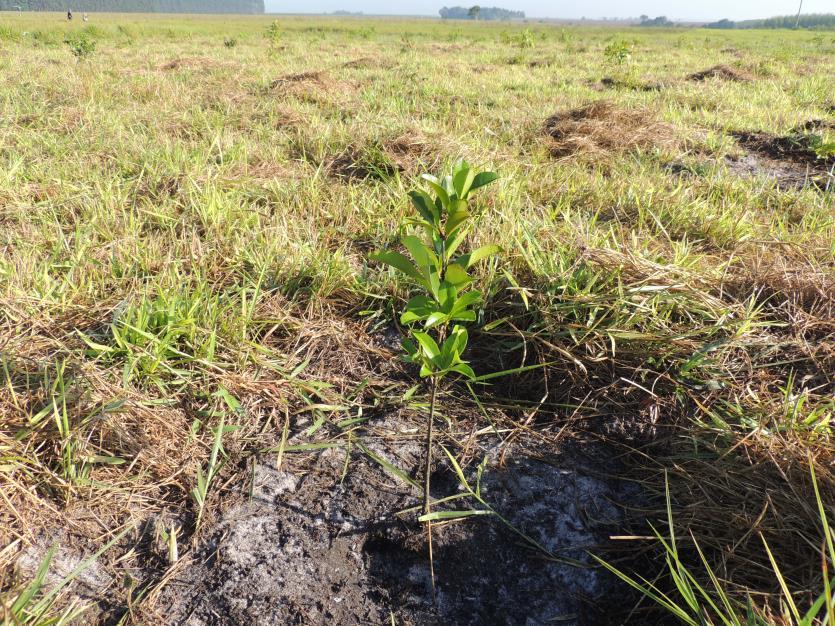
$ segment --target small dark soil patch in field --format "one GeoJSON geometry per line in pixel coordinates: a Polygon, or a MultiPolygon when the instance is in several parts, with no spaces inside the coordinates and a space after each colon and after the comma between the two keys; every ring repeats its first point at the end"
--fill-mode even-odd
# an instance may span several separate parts
{"type": "Polygon", "coordinates": [[[743,71],[727,65],[720,64],[698,72],[688,75],[688,80],[700,82],[709,79],[716,79],[734,82],[749,82],[753,79],[751,75],[743,71]]]}
{"type": "Polygon", "coordinates": [[[812,132],[826,130],[835,130],[835,120],[811,119],[792,130],[792,133],[812,132]]]}
{"type": "Polygon", "coordinates": [[[323,71],[310,71],[300,73],[284,75],[270,82],[266,88],[262,90],[264,94],[278,94],[305,101],[321,104],[334,104],[341,103],[337,108],[342,111],[350,95],[354,90],[354,85],[348,81],[335,79],[323,71]]]}
{"type": "Polygon", "coordinates": [[[660,82],[652,81],[644,82],[624,80],[611,77],[604,77],[600,82],[602,86],[611,89],[627,89],[637,91],[650,92],[661,91],[667,86],[660,82]]]}
{"type": "Polygon", "coordinates": [[[547,58],[543,58],[539,59],[535,59],[528,62],[528,67],[533,68],[545,67],[549,67],[555,64],[555,60],[547,58]]]}
{"type": "Polygon", "coordinates": [[[649,112],[642,110],[627,110],[621,109],[608,102],[599,101],[583,107],[559,113],[546,120],[544,131],[550,140],[550,150],[553,157],[563,158],[581,154],[593,158],[600,157],[613,153],[620,153],[632,150],[642,150],[675,145],[677,141],[671,126],[656,120],[649,112]]]}
{"type": "Polygon", "coordinates": [[[809,183],[824,187],[830,170],[835,162],[835,157],[819,158],[812,146],[813,135],[793,134],[785,136],[777,136],[762,132],[739,131],[731,133],[741,147],[748,151],[746,155],[738,158],[726,157],[726,163],[733,172],[745,176],[766,176],[776,179],[780,188],[802,187],[809,183]]]}
{"type": "Polygon", "coordinates": [[[279,89],[287,87],[291,85],[302,83],[323,85],[326,81],[324,72],[318,71],[310,71],[301,73],[286,75],[272,81],[270,84],[270,89],[279,89]]]}
{"type": "MultiPolygon", "coordinates": [[[[614,580],[598,568],[592,568],[587,551],[596,551],[610,527],[621,521],[621,511],[611,502],[629,498],[629,488],[598,475],[600,461],[568,450],[558,453],[519,443],[508,451],[480,439],[472,462],[465,470],[469,481],[475,481],[475,467],[482,458],[487,459],[481,484],[483,497],[517,529],[552,554],[552,558],[491,515],[433,526],[437,603],[433,608],[426,536],[414,513],[397,513],[418,504],[418,491],[390,474],[355,446],[345,472],[347,451],[336,449],[292,456],[278,472],[269,458],[255,465],[251,499],[227,511],[208,535],[192,562],[169,587],[160,604],[171,624],[387,624],[544,624],[556,621],[571,624],[598,624],[604,622],[592,603],[600,601],[607,605],[614,580]]],[[[415,424],[392,422],[386,417],[361,435],[369,453],[386,460],[414,479],[420,478],[422,447],[415,424]]],[[[437,463],[433,475],[434,498],[458,494],[459,480],[445,461],[437,463]]],[[[471,508],[474,503],[462,499],[446,505],[457,510],[471,508]]],[[[237,487],[245,494],[249,483],[237,487]]]]}
{"type": "Polygon", "coordinates": [[[394,66],[394,62],[386,58],[360,57],[360,58],[343,63],[341,67],[349,69],[389,69],[394,66]]]}
{"type": "Polygon", "coordinates": [[[357,180],[376,179],[383,180],[398,174],[411,174],[422,168],[431,169],[437,165],[438,152],[430,141],[419,134],[407,134],[389,140],[373,141],[366,144],[349,146],[345,151],[327,162],[327,169],[330,174],[337,177],[357,180]]]}
{"type": "Polygon", "coordinates": [[[218,67],[219,63],[209,58],[195,57],[181,57],[173,60],[158,67],[159,70],[166,71],[174,71],[183,69],[188,70],[209,70],[218,67]]]}

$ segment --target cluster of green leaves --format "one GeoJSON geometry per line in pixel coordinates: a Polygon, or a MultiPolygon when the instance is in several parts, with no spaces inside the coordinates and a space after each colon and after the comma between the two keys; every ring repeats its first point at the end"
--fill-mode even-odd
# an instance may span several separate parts
{"type": "Polygon", "coordinates": [[[68,34],[64,41],[69,47],[73,55],[79,60],[83,60],[88,58],[95,52],[96,46],[96,41],[90,37],[87,33],[81,32],[77,32],[68,34]]]}
{"type": "Polygon", "coordinates": [[[535,44],[535,39],[534,34],[529,28],[511,35],[508,31],[502,32],[501,37],[502,42],[509,45],[516,45],[522,50],[533,48],[535,44]]]}
{"type": "Polygon", "coordinates": [[[624,40],[617,40],[608,44],[604,50],[604,56],[607,61],[614,64],[622,65],[628,62],[632,56],[632,45],[628,42],[624,40]]]}
{"type": "Polygon", "coordinates": [[[281,26],[278,20],[273,20],[266,29],[264,35],[267,40],[273,45],[278,44],[280,40],[281,36],[281,26]]]}
{"type": "Polygon", "coordinates": [[[815,152],[815,153],[819,159],[826,159],[835,155],[835,141],[826,142],[821,135],[813,134],[808,137],[808,144],[810,149],[815,152]]]}
{"type": "Polygon", "coordinates": [[[425,235],[407,234],[402,237],[402,243],[409,252],[411,259],[396,251],[383,251],[371,257],[390,266],[412,279],[423,289],[423,293],[411,298],[401,316],[401,323],[409,328],[411,337],[403,341],[408,361],[419,364],[421,377],[443,378],[452,371],[474,379],[473,369],[461,357],[468,343],[468,332],[459,323],[476,321],[476,309],[482,302],[482,293],[471,288],[470,267],[500,251],[496,245],[488,245],[467,253],[458,253],[472,225],[472,215],[469,209],[470,194],[496,180],[497,176],[491,172],[476,173],[464,160],[455,165],[451,174],[440,179],[429,175],[423,176],[431,191],[417,190],[408,194],[418,215],[408,219],[407,224],[425,235]]]}
{"type": "Polygon", "coordinates": [[[201,360],[207,363],[214,361],[217,339],[216,331],[205,331],[204,326],[216,325],[223,313],[220,299],[202,288],[188,294],[159,293],[155,298],[145,298],[137,304],[127,306],[115,315],[107,336],[95,339],[82,334],[88,349],[88,355],[101,359],[105,363],[123,363],[123,382],[127,384],[135,379],[163,386],[166,379],[182,383],[192,375],[189,366],[201,360]]]}

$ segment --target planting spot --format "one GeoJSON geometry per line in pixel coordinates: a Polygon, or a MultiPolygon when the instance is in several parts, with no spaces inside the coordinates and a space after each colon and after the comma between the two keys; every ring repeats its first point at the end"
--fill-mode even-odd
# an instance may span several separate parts
{"type": "Polygon", "coordinates": [[[270,89],[281,89],[293,85],[300,84],[306,84],[325,85],[325,73],[318,71],[308,72],[286,75],[275,80],[270,83],[270,89]]]}
{"type": "Polygon", "coordinates": [[[541,59],[535,59],[528,62],[528,66],[531,68],[546,67],[550,67],[555,63],[555,59],[543,58],[541,59]]]}
{"type": "MultiPolygon", "coordinates": [[[[594,550],[606,536],[605,530],[620,520],[620,510],[610,502],[626,496],[624,491],[584,470],[586,460],[574,454],[517,448],[503,459],[494,445],[479,451],[488,459],[481,483],[482,495],[518,532],[513,531],[496,517],[486,515],[433,526],[433,547],[438,605],[433,607],[425,528],[416,522],[414,512],[398,513],[418,504],[418,490],[393,477],[354,446],[344,480],[345,450],[332,449],[289,459],[299,471],[276,471],[266,459],[256,465],[252,500],[226,512],[178,580],[172,581],[160,606],[173,624],[211,624],[219,614],[231,623],[266,624],[385,624],[542,624],[562,621],[590,623],[593,609],[580,599],[605,602],[613,581],[599,569],[590,567],[589,550],[594,550]]],[[[364,436],[369,451],[417,479],[420,475],[422,447],[414,434],[417,426],[404,423],[384,437],[364,436]]],[[[458,479],[448,465],[438,463],[433,475],[434,497],[439,498],[460,493],[458,479]]],[[[451,509],[467,509],[476,503],[463,499],[451,503],[451,509]]],[[[464,470],[474,482],[474,467],[464,470]]]]}
{"type": "Polygon", "coordinates": [[[172,71],[184,69],[187,70],[209,70],[215,68],[220,64],[216,61],[208,58],[200,57],[184,57],[173,60],[158,67],[159,70],[166,71],[172,71]]]}
{"type": "Polygon", "coordinates": [[[642,110],[629,110],[619,109],[609,102],[599,101],[584,107],[556,114],[545,122],[545,132],[550,139],[550,151],[553,156],[559,158],[581,155],[593,159],[614,153],[621,153],[634,150],[644,150],[678,144],[672,126],[657,121],[649,112],[642,110]]]}
{"type": "Polygon", "coordinates": [[[267,88],[267,93],[276,93],[315,103],[328,103],[332,96],[339,100],[353,89],[349,82],[335,80],[322,71],[306,72],[286,75],[272,81],[267,88]]]}
{"type": "Polygon", "coordinates": [[[77,547],[73,547],[73,540],[59,533],[50,538],[42,537],[36,542],[26,547],[17,558],[16,567],[18,574],[27,579],[32,579],[49,555],[51,549],[53,551],[44,582],[44,589],[50,590],[63,584],[66,579],[72,578],[72,592],[75,597],[86,600],[99,600],[107,597],[108,589],[114,585],[114,579],[101,562],[92,558],[92,554],[84,554],[77,547]]]}
{"type": "Polygon", "coordinates": [[[720,64],[698,72],[688,75],[688,80],[701,82],[710,79],[716,79],[734,82],[749,82],[753,79],[749,74],[738,69],[733,68],[727,65],[720,64]]]}
{"type": "Polygon", "coordinates": [[[390,59],[384,58],[362,57],[351,61],[346,62],[341,66],[348,69],[389,69],[395,65],[390,59]]]}
{"type": "Polygon", "coordinates": [[[791,133],[798,134],[803,132],[829,130],[835,130],[835,120],[812,119],[793,129],[791,133]]]}
{"type": "Polygon", "coordinates": [[[612,89],[628,89],[637,91],[650,92],[660,91],[664,89],[665,85],[659,82],[652,81],[648,82],[629,81],[610,77],[604,77],[600,82],[602,86],[612,89]]]}
{"type": "Polygon", "coordinates": [[[351,145],[342,153],[327,162],[327,170],[333,176],[357,180],[374,179],[384,180],[397,174],[412,174],[421,169],[433,169],[438,163],[438,152],[432,144],[419,134],[404,134],[392,140],[374,141],[361,146],[351,145]]]}
{"type": "Polygon", "coordinates": [[[732,172],[748,177],[765,176],[776,180],[780,188],[797,188],[810,183],[820,186],[825,186],[830,170],[835,164],[835,156],[819,157],[813,147],[816,135],[793,134],[781,137],[762,132],[745,132],[731,133],[741,147],[747,150],[747,154],[741,157],[727,157],[726,163],[732,172]]]}

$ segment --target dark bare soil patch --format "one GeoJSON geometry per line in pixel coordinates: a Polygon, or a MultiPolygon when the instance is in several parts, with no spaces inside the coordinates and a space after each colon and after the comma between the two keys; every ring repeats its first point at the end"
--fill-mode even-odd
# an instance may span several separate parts
{"type": "Polygon", "coordinates": [[[324,85],[326,82],[326,76],[324,72],[318,71],[300,73],[286,75],[272,81],[270,84],[270,89],[281,89],[292,85],[301,84],[309,84],[324,85]]]}
{"type": "Polygon", "coordinates": [[[674,145],[678,142],[671,125],[657,121],[652,114],[644,110],[626,110],[618,108],[610,102],[599,101],[583,107],[559,113],[551,117],[546,121],[544,130],[550,141],[550,149],[552,156],[560,159],[580,154],[593,159],[613,153],[620,153],[635,150],[644,150],[674,145]]]}
{"type": "Polygon", "coordinates": [[[812,147],[812,136],[799,134],[777,136],[762,132],[739,131],[731,133],[741,147],[749,152],[743,157],[726,157],[726,164],[732,172],[748,177],[763,176],[775,179],[781,188],[802,187],[810,183],[819,186],[825,186],[831,169],[835,163],[835,157],[820,158],[812,147]]]}
{"type": "MultiPolygon", "coordinates": [[[[412,512],[397,514],[418,504],[418,490],[390,474],[359,449],[333,449],[288,458],[282,471],[276,471],[273,459],[261,459],[253,471],[252,498],[225,512],[191,561],[169,585],[157,605],[170,624],[387,624],[489,624],[602,623],[594,603],[607,604],[614,581],[591,564],[587,551],[596,549],[623,516],[614,502],[635,496],[626,486],[599,476],[600,460],[569,451],[558,452],[520,444],[504,449],[491,437],[474,444],[467,480],[475,481],[475,465],[487,458],[481,485],[483,497],[518,530],[542,547],[538,548],[490,515],[434,526],[433,541],[438,607],[433,607],[426,534],[412,512]]],[[[385,460],[416,480],[420,477],[422,448],[415,424],[385,419],[371,424],[361,437],[370,454],[385,460]]],[[[459,481],[447,463],[437,463],[433,476],[434,498],[457,494],[459,481]]],[[[471,508],[472,502],[459,500],[446,506],[457,509],[471,508]]],[[[243,495],[249,488],[249,483],[236,487],[243,495]]]]}
{"type": "Polygon", "coordinates": [[[351,82],[335,79],[325,72],[321,71],[310,71],[301,73],[285,75],[270,82],[264,92],[266,94],[278,94],[291,97],[299,100],[328,105],[338,105],[338,111],[343,111],[354,88],[351,82]]]}
{"type": "Polygon", "coordinates": [[[546,67],[550,67],[555,64],[555,60],[547,58],[541,58],[539,59],[535,59],[528,62],[528,67],[533,68],[546,67]]]}
{"type": "Polygon", "coordinates": [[[341,67],[349,69],[389,69],[394,66],[394,62],[386,58],[378,58],[367,56],[343,63],[341,67]]]}
{"type": "Polygon", "coordinates": [[[835,120],[811,119],[792,130],[793,133],[811,132],[825,130],[835,130],[835,120]]]}
{"type": "Polygon", "coordinates": [[[653,81],[644,82],[624,80],[611,77],[604,77],[600,82],[601,86],[611,89],[624,89],[647,92],[654,92],[661,91],[667,87],[664,83],[653,81]]]}
{"type": "Polygon", "coordinates": [[[219,66],[218,62],[212,59],[201,57],[181,57],[173,60],[167,63],[160,65],[157,69],[164,71],[189,70],[208,70],[213,69],[219,66]]]}
{"type": "Polygon", "coordinates": [[[716,79],[734,82],[749,82],[753,80],[752,76],[746,72],[727,65],[720,64],[698,72],[693,73],[687,76],[688,80],[700,82],[710,79],[716,79]]]}
{"type": "Polygon", "coordinates": [[[355,180],[378,179],[383,180],[397,174],[414,174],[420,169],[431,169],[438,164],[438,152],[433,143],[418,133],[411,134],[407,133],[390,140],[373,141],[366,144],[349,146],[346,150],[326,163],[327,170],[333,176],[355,180]]]}

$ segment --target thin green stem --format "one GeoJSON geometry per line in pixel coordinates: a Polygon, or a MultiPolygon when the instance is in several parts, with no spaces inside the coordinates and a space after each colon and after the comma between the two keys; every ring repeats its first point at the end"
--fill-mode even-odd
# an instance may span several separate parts
{"type": "Polygon", "coordinates": [[[431,394],[429,415],[427,425],[425,457],[424,492],[423,513],[426,514],[430,513],[430,482],[432,457],[433,429],[435,406],[438,382],[436,377],[432,377],[431,382],[431,394]]]}
{"type": "MultiPolygon", "coordinates": [[[[424,515],[430,514],[430,494],[431,472],[434,414],[437,389],[438,383],[437,378],[433,376],[431,380],[431,394],[430,407],[427,426],[427,431],[425,457],[424,488],[424,494],[423,511],[424,515]]],[[[436,590],[434,564],[432,544],[432,523],[431,520],[427,522],[427,535],[431,581],[433,604],[434,605],[436,601],[436,590]]]]}

